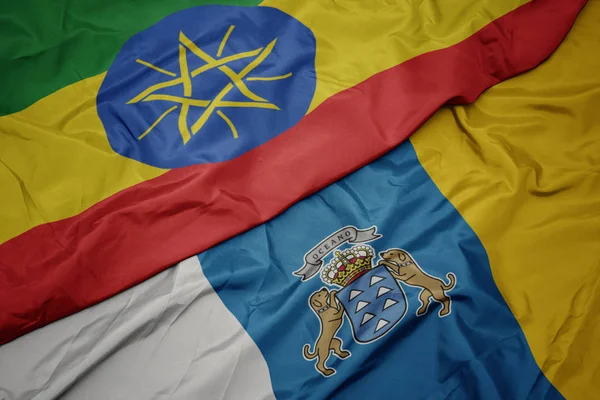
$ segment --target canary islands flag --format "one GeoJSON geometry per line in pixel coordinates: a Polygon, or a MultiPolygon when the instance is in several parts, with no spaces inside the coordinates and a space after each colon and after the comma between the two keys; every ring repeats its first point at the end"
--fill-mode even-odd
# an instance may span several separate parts
{"type": "MultiPolygon", "coordinates": [[[[21,0],[3,6],[0,48],[3,83],[0,98],[0,181],[2,189],[0,215],[0,344],[94,304],[147,279],[170,266],[272,218],[301,199],[375,159],[405,140],[444,104],[470,103],[492,85],[537,66],[560,45],[586,1],[543,0],[414,2],[398,1],[213,1],[191,0],[130,2],[85,0],[73,3],[66,0],[41,4],[21,0]]],[[[378,335],[361,331],[354,323],[357,340],[374,341],[378,335]]],[[[392,300],[405,304],[403,294],[394,289],[392,300]]],[[[455,284],[466,283],[465,271],[455,284]]]]}

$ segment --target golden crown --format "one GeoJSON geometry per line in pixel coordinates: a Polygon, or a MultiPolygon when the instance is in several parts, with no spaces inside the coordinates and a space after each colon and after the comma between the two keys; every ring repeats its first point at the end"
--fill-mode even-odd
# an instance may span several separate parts
{"type": "Polygon", "coordinates": [[[374,254],[374,250],[370,246],[364,245],[359,245],[343,251],[336,251],[335,256],[324,268],[321,273],[321,280],[327,284],[335,284],[342,287],[346,286],[351,282],[371,269],[372,269],[372,261],[374,254]]]}

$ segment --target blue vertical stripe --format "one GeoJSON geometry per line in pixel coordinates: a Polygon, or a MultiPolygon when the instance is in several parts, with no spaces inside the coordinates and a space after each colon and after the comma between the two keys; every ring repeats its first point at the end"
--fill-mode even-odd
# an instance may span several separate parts
{"type": "Polygon", "coordinates": [[[562,397],[543,375],[535,362],[522,331],[494,283],[486,252],[476,235],[448,200],[442,195],[420,164],[410,142],[406,142],[396,150],[294,206],[278,217],[199,255],[204,272],[219,296],[257,344],[269,366],[274,392],[279,399],[369,398],[392,399],[553,399],[562,397]],[[433,302],[424,316],[416,316],[420,289],[400,284],[407,297],[408,311],[402,320],[384,336],[372,343],[358,344],[353,339],[351,327],[346,319],[337,335],[353,356],[343,360],[331,355],[326,365],[336,370],[336,374],[327,378],[317,372],[314,361],[304,359],[301,348],[308,343],[312,350],[320,328],[319,320],[308,305],[309,295],[324,286],[318,275],[303,283],[292,273],[302,266],[305,253],[331,233],[349,224],[363,229],[375,225],[383,237],[370,243],[377,253],[392,248],[406,249],[427,273],[447,281],[446,274],[452,271],[458,280],[455,288],[448,292],[453,302],[451,315],[441,318],[438,314],[441,304],[433,302]]]}

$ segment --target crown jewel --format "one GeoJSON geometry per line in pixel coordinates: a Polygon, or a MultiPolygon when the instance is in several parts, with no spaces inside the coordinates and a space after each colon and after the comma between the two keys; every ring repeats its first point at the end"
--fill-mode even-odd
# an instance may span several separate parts
{"type": "Polygon", "coordinates": [[[372,261],[374,254],[374,250],[370,246],[364,245],[359,246],[355,246],[349,249],[342,251],[336,251],[334,257],[325,267],[321,273],[321,279],[328,284],[334,284],[343,287],[347,286],[351,282],[371,269],[372,269],[372,261]]]}

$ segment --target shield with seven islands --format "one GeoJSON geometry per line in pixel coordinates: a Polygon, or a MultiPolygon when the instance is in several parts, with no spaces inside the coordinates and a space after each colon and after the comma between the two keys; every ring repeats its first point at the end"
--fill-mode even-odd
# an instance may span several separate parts
{"type": "Polygon", "coordinates": [[[377,266],[350,283],[337,293],[338,300],[344,305],[346,313],[351,323],[354,339],[360,343],[369,343],[383,336],[389,331],[403,318],[407,311],[407,303],[404,291],[384,266],[377,266]]]}

